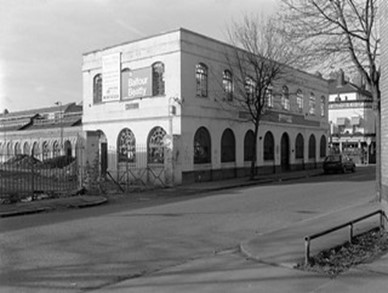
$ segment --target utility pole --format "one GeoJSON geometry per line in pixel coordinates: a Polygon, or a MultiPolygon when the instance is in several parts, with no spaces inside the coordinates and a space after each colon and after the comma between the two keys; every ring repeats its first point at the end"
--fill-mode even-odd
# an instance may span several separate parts
{"type": "Polygon", "coordinates": [[[55,104],[59,106],[60,108],[60,121],[59,119],[60,127],[60,155],[62,155],[63,149],[63,117],[64,115],[62,107],[62,102],[58,101],[55,104]]]}

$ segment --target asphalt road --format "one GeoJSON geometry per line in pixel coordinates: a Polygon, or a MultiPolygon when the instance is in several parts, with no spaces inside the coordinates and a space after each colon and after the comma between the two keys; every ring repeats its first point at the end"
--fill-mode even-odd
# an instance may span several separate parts
{"type": "Polygon", "coordinates": [[[108,205],[82,210],[71,210],[64,212],[24,216],[17,218],[0,219],[1,240],[0,245],[0,292],[77,292],[96,289],[127,279],[193,260],[209,257],[218,252],[235,248],[241,241],[272,230],[337,209],[373,198],[374,182],[374,168],[358,168],[357,173],[334,174],[293,181],[229,190],[205,195],[143,203],[134,207],[123,199],[108,205]]]}

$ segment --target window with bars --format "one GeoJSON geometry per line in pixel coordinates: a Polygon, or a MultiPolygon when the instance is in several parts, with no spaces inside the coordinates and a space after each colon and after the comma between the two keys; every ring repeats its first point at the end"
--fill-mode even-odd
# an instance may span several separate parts
{"type": "Polygon", "coordinates": [[[209,131],[204,127],[200,127],[196,132],[194,138],[194,164],[199,164],[210,163],[211,161],[211,140],[209,131]]]}
{"type": "Polygon", "coordinates": [[[154,127],[150,132],[147,145],[148,147],[147,151],[148,153],[148,163],[151,164],[163,164],[164,162],[164,138],[166,134],[165,130],[161,127],[154,127]]]}
{"type": "Polygon", "coordinates": [[[136,142],[135,137],[133,133],[130,129],[126,128],[122,129],[124,130],[121,130],[118,136],[117,143],[117,148],[118,162],[125,162],[132,163],[136,162],[136,142]]]}

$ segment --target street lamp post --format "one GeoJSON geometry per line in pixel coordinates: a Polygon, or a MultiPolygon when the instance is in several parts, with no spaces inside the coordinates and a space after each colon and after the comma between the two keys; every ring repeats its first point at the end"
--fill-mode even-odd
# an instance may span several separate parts
{"type": "Polygon", "coordinates": [[[63,115],[62,102],[58,101],[59,102],[54,103],[60,107],[60,153],[62,156],[63,146],[63,115]]]}

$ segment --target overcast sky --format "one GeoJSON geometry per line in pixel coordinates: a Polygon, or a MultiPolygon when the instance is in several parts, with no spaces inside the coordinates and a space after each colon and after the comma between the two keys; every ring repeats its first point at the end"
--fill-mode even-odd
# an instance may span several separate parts
{"type": "Polygon", "coordinates": [[[82,101],[82,78],[81,74],[82,54],[91,51],[171,30],[181,27],[221,40],[225,40],[226,28],[232,19],[237,20],[245,13],[257,12],[272,13],[278,0],[0,0],[0,112],[7,108],[10,112],[21,110],[51,106],[57,101],[64,103],[82,101]]]}

